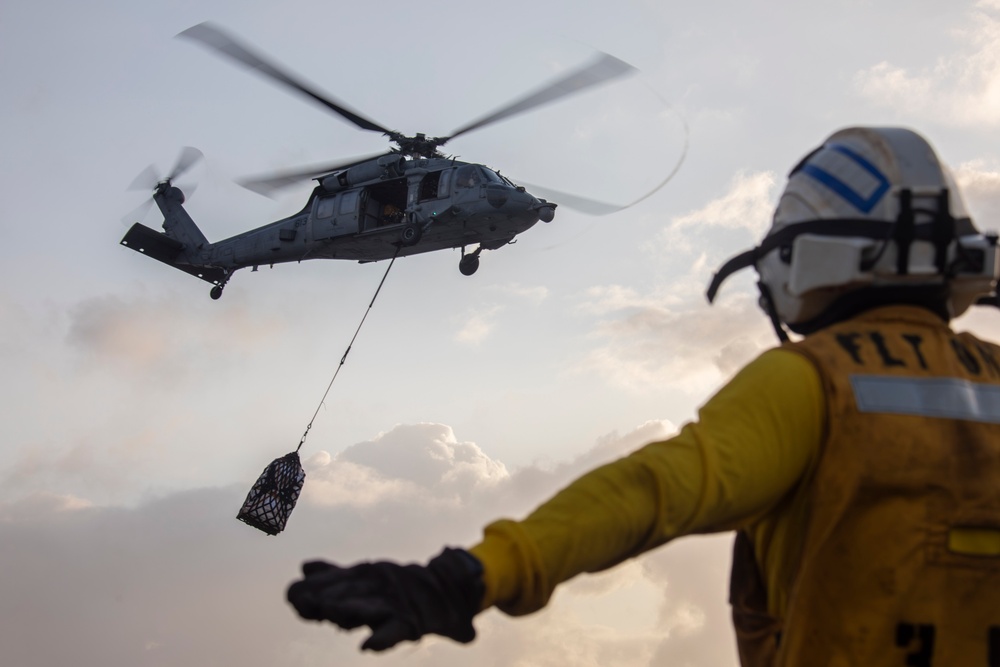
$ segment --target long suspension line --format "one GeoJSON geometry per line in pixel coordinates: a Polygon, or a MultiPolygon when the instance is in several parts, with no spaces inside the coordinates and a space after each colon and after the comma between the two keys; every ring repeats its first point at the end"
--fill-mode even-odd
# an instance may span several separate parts
{"type": "Polygon", "coordinates": [[[324,404],[333,384],[346,361],[348,355],[363,325],[375,302],[398,255],[399,249],[397,248],[396,252],[393,256],[368,306],[333,375],[327,387],[325,392],[306,428],[295,451],[298,452],[304,443],[311,428],[320,410],[324,404]]]}

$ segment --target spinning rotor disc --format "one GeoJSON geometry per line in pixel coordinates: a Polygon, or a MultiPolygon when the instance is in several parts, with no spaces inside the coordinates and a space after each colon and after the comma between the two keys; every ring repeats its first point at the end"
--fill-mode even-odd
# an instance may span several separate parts
{"type": "MultiPolygon", "coordinates": [[[[432,137],[419,133],[411,136],[388,128],[289,72],[269,58],[210,23],[201,23],[182,32],[177,36],[195,41],[233,60],[239,64],[307,98],[362,130],[377,132],[387,137],[395,146],[388,151],[412,158],[447,157],[438,150],[452,139],[633,73],[637,71],[633,66],[606,53],[600,53],[590,62],[541,86],[537,89],[453,131],[448,136],[432,137]]],[[[267,195],[298,182],[347,168],[388,153],[376,153],[370,155],[265,174],[240,180],[240,184],[256,192],[267,195]]],[[[673,175],[676,169],[653,190],[631,204],[620,206],[549,190],[570,207],[596,215],[602,215],[623,209],[649,196],[661,188],[673,175]]]]}

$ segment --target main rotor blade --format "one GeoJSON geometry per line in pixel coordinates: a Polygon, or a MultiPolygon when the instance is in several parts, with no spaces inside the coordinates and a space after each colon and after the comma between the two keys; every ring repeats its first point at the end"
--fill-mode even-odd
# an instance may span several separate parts
{"type": "Polygon", "coordinates": [[[543,198],[552,203],[576,210],[580,212],[595,216],[607,215],[625,209],[628,205],[612,204],[595,200],[532,184],[517,180],[516,183],[526,188],[528,192],[537,197],[543,198]]]}
{"type": "Polygon", "coordinates": [[[252,69],[307,96],[362,129],[388,134],[390,131],[380,125],[352,110],[328,95],[322,94],[281,69],[211,24],[207,22],[193,26],[176,36],[189,38],[226,55],[252,69]]]}
{"type": "Polygon", "coordinates": [[[387,154],[385,153],[378,153],[370,155],[356,157],[346,161],[342,160],[338,162],[319,164],[288,170],[279,171],[264,175],[241,179],[237,181],[239,185],[264,196],[272,197],[277,191],[313,177],[347,168],[354,165],[387,154]]]}
{"type": "Polygon", "coordinates": [[[529,192],[537,197],[540,196],[554,203],[588,214],[596,216],[606,215],[629,208],[649,198],[667,184],[678,172],[686,157],[688,143],[687,128],[685,123],[685,139],[683,149],[677,163],[667,176],[652,189],[630,203],[622,205],[611,204],[538,186],[515,180],[519,185],[524,186],[529,192]]]}
{"type": "Polygon", "coordinates": [[[617,212],[631,207],[645,200],[657,192],[669,182],[676,173],[676,169],[651,190],[640,197],[629,203],[620,205],[603,202],[531,184],[521,181],[514,181],[526,188],[529,192],[537,197],[540,196],[552,202],[590,215],[601,216],[617,212]]]}
{"type": "Polygon", "coordinates": [[[186,172],[195,164],[204,157],[203,153],[196,148],[188,146],[183,148],[173,169],[168,176],[166,180],[171,181],[186,172]]]}
{"type": "Polygon", "coordinates": [[[622,205],[611,204],[538,186],[515,180],[518,184],[523,186],[535,196],[541,196],[557,204],[595,216],[605,215],[629,208],[647,199],[657,192],[673,179],[685,161],[689,145],[689,130],[686,122],[681,118],[684,135],[682,148],[677,161],[669,173],[654,188],[628,204],[622,205]]]}
{"type": "Polygon", "coordinates": [[[602,53],[591,63],[543,86],[538,90],[523,97],[453,132],[445,141],[452,139],[460,135],[549,103],[635,71],[635,67],[611,55],[602,53]]]}

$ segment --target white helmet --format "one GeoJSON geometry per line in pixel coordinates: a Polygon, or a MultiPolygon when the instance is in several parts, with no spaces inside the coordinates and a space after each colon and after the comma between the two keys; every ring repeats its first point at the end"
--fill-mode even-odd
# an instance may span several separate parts
{"type": "Polygon", "coordinates": [[[715,275],[707,293],[711,302],[722,281],[732,272],[753,264],[760,276],[761,303],[782,339],[786,338],[782,324],[799,333],[809,333],[874,303],[925,302],[949,318],[960,315],[981,296],[992,293],[998,276],[997,236],[983,235],[974,228],[952,177],[925,138],[906,128],[854,128],[837,131],[793,169],[775,211],[772,226],[761,245],[730,260],[715,275]]]}

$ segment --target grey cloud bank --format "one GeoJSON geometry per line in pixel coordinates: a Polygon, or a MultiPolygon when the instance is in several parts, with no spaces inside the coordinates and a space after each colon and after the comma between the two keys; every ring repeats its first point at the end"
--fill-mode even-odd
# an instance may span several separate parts
{"type": "MultiPolygon", "coordinates": [[[[97,507],[71,497],[40,494],[0,506],[0,554],[8,575],[0,579],[0,613],[7,621],[0,628],[6,664],[24,666],[68,664],[89,666],[203,663],[261,665],[363,664],[355,648],[360,638],[299,622],[281,598],[300,561],[316,556],[343,562],[378,554],[404,560],[424,559],[446,543],[461,544],[475,539],[479,526],[499,511],[523,511],[579,472],[673,430],[669,423],[651,422],[623,436],[610,434],[578,459],[550,469],[528,468],[508,471],[470,442],[457,443],[449,427],[438,424],[404,425],[331,458],[318,453],[310,459],[305,493],[284,534],[271,539],[233,519],[246,489],[241,486],[192,490],[144,502],[133,508],[97,507]],[[352,492],[332,504],[325,492],[333,480],[352,492]]],[[[718,561],[712,569],[725,568],[723,552],[697,543],[692,549],[606,574],[583,578],[560,595],[554,609],[540,614],[537,625],[489,614],[480,620],[481,637],[471,649],[461,649],[440,641],[394,651],[385,664],[457,664],[470,660],[492,664],[516,664],[534,651],[530,664],[557,664],[565,641],[571,641],[580,664],[599,664],[616,656],[627,661],[666,650],[661,645],[673,636],[682,648],[715,622],[724,605],[700,588],[701,577],[670,573],[690,570],[694,558],[718,561]],[[623,588],[640,601],[649,600],[650,616],[623,634],[612,617],[591,611],[623,588]]]]}

